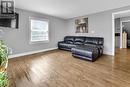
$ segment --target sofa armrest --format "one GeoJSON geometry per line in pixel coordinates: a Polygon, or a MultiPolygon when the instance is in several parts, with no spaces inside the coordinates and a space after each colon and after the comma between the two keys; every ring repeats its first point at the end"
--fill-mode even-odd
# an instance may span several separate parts
{"type": "Polygon", "coordinates": [[[101,49],[103,49],[105,47],[102,45],[96,45],[101,49]]]}
{"type": "Polygon", "coordinates": [[[58,44],[61,43],[65,43],[65,41],[59,41],[58,44]]]}
{"type": "Polygon", "coordinates": [[[98,48],[100,53],[99,55],[100,57],[103,53],[104,47],[103,45],[97,45],[98,48]]]}
{"type": "Polygon", "coordinates": [[[66,43],[63,41],[59,41],[57,45],[58,45],[59,48],[60,44],[61,43],[66,43]]]}

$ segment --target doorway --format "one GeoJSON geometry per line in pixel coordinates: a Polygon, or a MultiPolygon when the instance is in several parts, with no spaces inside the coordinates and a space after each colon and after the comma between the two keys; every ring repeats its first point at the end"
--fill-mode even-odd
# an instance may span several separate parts
{"type": "Polygon", "coordinates": [[[113,35],[112,40],[113,38],[113,55],[115,55],[115,52],[117,48],[120,49],[129,47],[130,43],[129,36],[130,38],[130,10],[126,10],[126,11],[117,12],[112,14],[112,23],[113,35]]]}

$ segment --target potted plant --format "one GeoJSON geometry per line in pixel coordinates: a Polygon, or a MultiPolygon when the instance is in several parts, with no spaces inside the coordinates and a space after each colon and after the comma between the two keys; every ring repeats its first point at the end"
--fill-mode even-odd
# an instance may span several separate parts
{"type": "Polygon", "coordinates": [[[8,87],[9,86],[7,76],[7,72],[3,71],[0,71],[0,87],[8,87]]]}
{"type": "Polygon", "coordinates": [[[8,87],[8,81],[7,76],[7,72],[6,69],[7,71],[8,59],[8,48],[7,47],[1,39],[0,41],[0,87],[8,87]]]}

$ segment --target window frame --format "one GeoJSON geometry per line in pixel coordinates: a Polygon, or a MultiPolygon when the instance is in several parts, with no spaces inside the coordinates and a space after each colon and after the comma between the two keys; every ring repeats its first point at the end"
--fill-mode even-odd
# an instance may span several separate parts
{"type": "Polygon", "coordinates": [[[50,38],[49,34],[50,36],[49,31],[49,20],[44,18],[34,17],[29,16],[29,42],[30,44],[43,43],[49,43],[50,39],[49,36],[50,38]],[[36,20],[43,21],[47,21],[48,23],[48,40],[42,41],[31,41],[31,30],[32,32],[31,25],[31,20],[36,20]]]}

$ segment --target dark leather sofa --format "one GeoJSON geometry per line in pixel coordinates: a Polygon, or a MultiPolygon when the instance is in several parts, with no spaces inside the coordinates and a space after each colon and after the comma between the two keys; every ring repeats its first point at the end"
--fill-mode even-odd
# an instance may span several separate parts
{"type": "Polygon", "coordinates": [[[103,47],[104,39],[100,37],[92,37],[76,36],[67,36],[63,39],[65,40],[63,41],[58,42],[58,47],[59,49],[71,51],[73,56],[78,57],[84,59],[91,60],[89,61],[94,61],[103,54],[103,47]]]}

